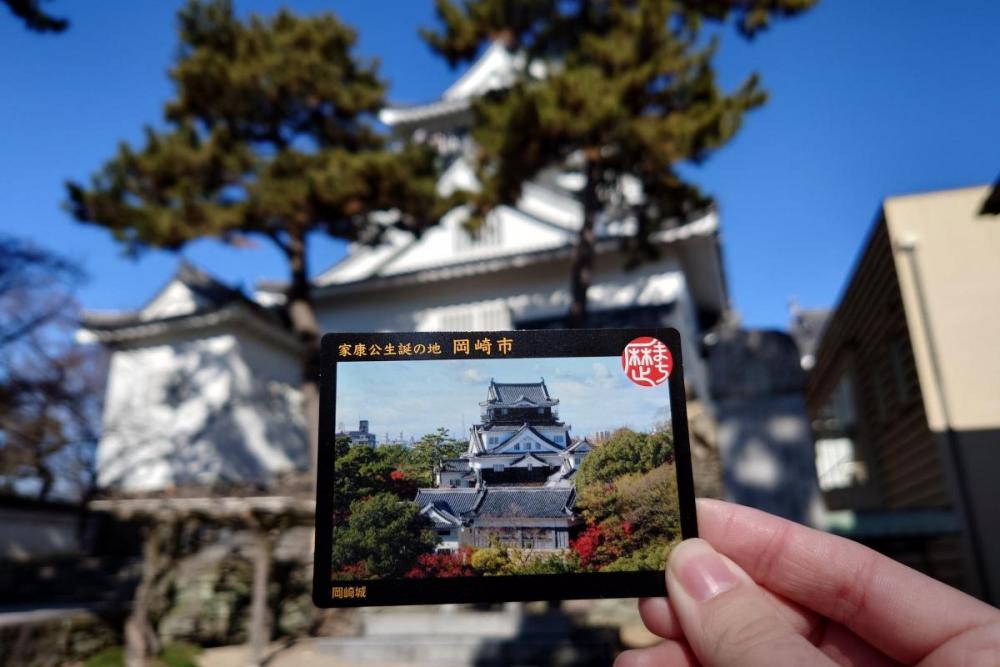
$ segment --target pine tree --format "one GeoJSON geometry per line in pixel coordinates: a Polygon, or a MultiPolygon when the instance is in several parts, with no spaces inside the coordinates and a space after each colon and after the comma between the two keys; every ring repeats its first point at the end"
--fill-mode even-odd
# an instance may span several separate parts
{"type": "Polygon", "coordinates": [[[777,17],[795,15],[815,4],[812,0],[467,0],[458,6],[450,0],[436,0],[441,29],[421,32],[428,44],[452,64],[472,59],[488,42],[499,41],[524,60],[513,85],[490,93],[475,101],[473,136],[478,146],[481,189],[475,200],[473,225],[493,206],[515,203],[524,183],[546,169],[569,169],[583,175],[583,218],[572,260],[570,326],[582,326],[586,316],[586,297],[592,278],[597,227],[602,211],[636,220],[635,232],[624,241],[630,264],[656,256],[651,234],[709,207],[711,199],[677,173],[676,166],[683,162],[702,162],[734,137],[746,112],[764,104],[766,97],[755,74],[729,94],[720,90],[712,65],[718,38],[705,39],[704,22],[735,22],[741,34],[751,38],[777,17]],[[623,185],[629,181],[641,185],[643,200],[625,197],[623,185]]]}
{"type": "Polygon", "coordinates": [[[165,129],[146,128],[144,144],[137,148],[122,142],[115,156],[86,185],[68,183],[68,207],[77,220],[106,228],[134,254],[148,247],[177,249],[198,238],[217,238],[240,246],[249,235],[272,242],[286,257],[290,275],[286,304],[289,323],[304,347],[302,386],[313,453],[318,421],[318,324],[315,316],[307,261],[309,239],[318,233],[349,241],[375,244],[390,227],[418,233],[438,219],[450,205],[436,196],[436,166],[430,149],[410,145],[391,150],[371,122],[384,101],[385,85],[378,77],[376,62],[363,62],[352,54],[357,34],[329,13],[303,19],[284,9],[269,20],[253,15],[243,22],[235,17],[229,0],[191,0],[179,13],[180,52],[169,74],[176,92],[165,107],[165,129]]]}

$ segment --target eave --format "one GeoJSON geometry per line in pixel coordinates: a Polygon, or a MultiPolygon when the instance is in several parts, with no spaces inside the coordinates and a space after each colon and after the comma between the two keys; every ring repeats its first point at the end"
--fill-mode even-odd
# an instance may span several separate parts
{"type": "Polygon", "coordinates": [[[133,314],[117,314],[111,315],[94,312],[84,314],[81,328],[76,337],[82,342],[103,344],[113,348],[129,347],[147,340],[202,330],[223,325],[240,325],[241,332],[248,329],[296,354],[301,351],[301,345],[291,332],[276,322],[264,317],[253,308],[241,302],[235,302],[218,308],[158,319],[144,320],[133,314]]]}

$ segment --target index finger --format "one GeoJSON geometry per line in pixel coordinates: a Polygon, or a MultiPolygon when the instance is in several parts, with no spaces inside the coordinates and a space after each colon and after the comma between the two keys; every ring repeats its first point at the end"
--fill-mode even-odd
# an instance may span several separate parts
{"type": "Polygon", "coordinates": [[[845,626],[894,659],[911,664],[920,660],[944,642],[962,632],[997,620],[1000,612],[976,599],[898,563],[862,545],[748,508],[720,501],[699,499],[697,507],[699,535],[743,568],[758,584],[845,626]]]}

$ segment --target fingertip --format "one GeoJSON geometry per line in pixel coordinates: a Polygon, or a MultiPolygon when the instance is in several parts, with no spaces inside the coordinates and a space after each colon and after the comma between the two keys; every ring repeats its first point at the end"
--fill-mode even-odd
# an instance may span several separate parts
{"type": "Polygon", "coordinates": [[[699,667],[699,663],[687,643],[670,640],[667,640],[652,647],[628,650],[620,654],[614,662],[614,667],[661,667],[666,664],[672,667],[699,667]]]}
{"type": "Polygon", "coordinates": [[[665,639],[678,639],[682,637],[683,633],[675,612],[666,597],[655,597],[653,598],[643,598],[639,600],[638,607],[640,616],[647,629],[654,634],[665,639]]]}

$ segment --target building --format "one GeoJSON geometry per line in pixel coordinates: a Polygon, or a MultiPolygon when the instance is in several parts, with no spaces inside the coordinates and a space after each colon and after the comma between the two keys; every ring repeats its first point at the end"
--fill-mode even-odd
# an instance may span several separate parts
{"type": "MultiPolygon", "coordinates": [[[[146,490],[194,482],[232,481],[266,482],[279,473],[308,464],[298,387],[297,341],[289,334],[280,314],[287,285],[263,281],[253,295],[244,295],[185,265],[176,276],[142,308],[124,313],[86,313],[82,337],[108,345],[112,353],[104,418],[105,430],[98,451],[101,484],[127,490],[146,490]]],[[[465,210],[455,209],[419,238],[392,231],[378,247],[351,246],[344,257],[314,278],[315,308],[323,331],[489,330],[559,326],[569,308],[570,259],[582,219],[577,180],[573,174],[547,173],[525,187],[518,203],[493,210],[477,235],[464,228],[465,210]]],[[[627,271],[620,241],[635,221],[609,214],[600,217],[593,284],[588,294],[589,326],[675,326],[686,344],[685,374],[692,401],[711,401],[702,347],[703,336],[728,317],[729,299],[721,258],[718,215],[711,209],[690,219],[668,221],[654,239],[659,258],[627,271]]],[[[470,134],[471,100],[508,80],[516,64],[503,48],[495,44],[434,103],[386,110],[381,118],[399,136],[427,142],[439,150],[445,168],[438,187],[443,192],[475,186],[470,134]]],[[[622,184],[629,197],[640,196],[631,184],[622,184]]]]}
{"type": "Polygon", "coordinates": [[[97,449],[98,484],[130,491],[147,491],[182,485],[269,481],[275,474],[309,465],[308,448],[297,387],[300,374],[300,344],[283,323],[281,315],[183,262],[171,281],[138,310],[124,313],[86,313],[80,338],[101,343],[112,350],[104,405],[102,436],[97,449]]]}
{"type": "Polygon", "coordinates": [[[468,448],[460,458],[444,460],[435,473],[436,489],[419,489],[414,501],[433,523],[439,537],[439,550],[453,551],[460,546],[486,547],[495,543],[525,549],[568,549],[571,532],[580,522],[573,512],[575,497],[574,473],[592,448],[587,438],[571,439],[570,427],[558,419],[558,399],[551,396],[543,378],[536,383],[500,383],[491,378],[485,401],[479,402],[482,422],[471,427],[468,448]]]}
{"type": "Polygon", "coordinates": [[[375,434],[369,431],[369,420],[359,420],[359,425],[358,429],[353,431],[339,432],[335,435],[349,437],[351,444],[354,445],[360,444],[375,447],[377,443],[377,438],[375,434]]]}
{"type": "Polygon", "coordinates": [[[806,398],[815,438],[818,481],[829,509],[843,511],[839,530],[925,572],[996,603],[1000,600],[1000,537],[994,516],[1000,501],[996,481],[1000,476],[1000,317],[1000,217],[983,212],[989,188],[972,188],[888,198],[884,203],[815,353],[815,364],[807,380],[806,398]]]}
{"type": "Polygon", "coordinates": [[[421,513],[432,521],[439,539],[438,551],[453,551],[461,546],[488,547],[498,544],[506,547],[537,550],[558,550],[568,548],[572,531],[581,523],[573,511],[575,488],[571,487],[489,487],[454,489],[420,489],[414,501],[421,506],[421,513]]]}

